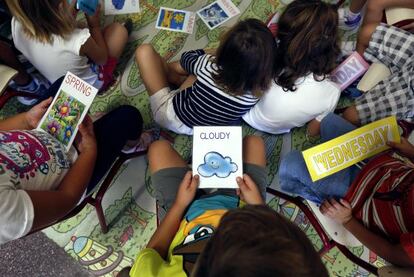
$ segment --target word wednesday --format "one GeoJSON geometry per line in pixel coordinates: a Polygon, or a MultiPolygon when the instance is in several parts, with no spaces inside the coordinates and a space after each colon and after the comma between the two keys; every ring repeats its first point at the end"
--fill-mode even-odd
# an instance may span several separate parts
{"type": "Polygon", "coordinates": [[[390,117],[372,123],[348,133],[344,135],[312,148],[302,152],[313,182],[332,174],[374,155],[389,148],[386,143],[389,141],[400,141],[398,129],[395,117],[390,117]]]}

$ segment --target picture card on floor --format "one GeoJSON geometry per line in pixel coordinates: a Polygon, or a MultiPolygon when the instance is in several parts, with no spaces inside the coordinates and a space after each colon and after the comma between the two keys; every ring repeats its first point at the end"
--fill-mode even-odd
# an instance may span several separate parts
{"type": "Polygon", "coordinates": [[[242,148],[242,130],[241,126],[197,126],[193,128],[193,153],[192,157],[193,161],[192,165],[193,175],[198,174],[200,178],[199,188],[238,188],[236,181],[236,177],[242,177],[243,173],[242,148]]]}
{"type": "Polygon", "coordinates": [[[42,118],[36,130],[41,130],[47,132],[59,140],[65,147],[67,152],[69,150],[77,133],[80,123],[82,122],[88,111],[90,106],[98,91],[97,89],[70,72],[67,73],[56,95],[45,114],[42,118]]]}
{"type": "Polygon", "coordinates": [[[357,52],[353,52],[350,56],[341,63],[331,74],[331,80],[339,86],[341,91],[348,87],[353,82],[359,77],[367,71],[369,67],[369,65],[357,52]]]}
{"type": "Polygon", "coordinates": [[[136,13],[140,12],[140,9],[139,0],[106,0],[104,1],[105,9],[105,15],[112,15],[125,14],[136,13]]]}
{"type": "Polygon", "coordinates": [[[198,15],[207,26],[211,30],[221,25],[233,17],[239,14],[240,11],[234,4],[231,0],[218,0],[201,9],[197,13],[198,15]]]}
{"type": "Polygon", "coordinates": [[[389,141],[400,142],[400,135],[395,115],[371,123],[347,133],[341,136],[311,148],[302,152],[304,159],[311,177],[312,181],[316,181],[339,171],[390,148],[386,143],[389,141]]]}
{"type": "Polygon", "coordinates": [[[187,11],[161,7],[158,16],[156,23],[156,28],[160,29],[187,33],[192,34],[195,22],[195,17],[196,17],[195,13],[187,11]]]}

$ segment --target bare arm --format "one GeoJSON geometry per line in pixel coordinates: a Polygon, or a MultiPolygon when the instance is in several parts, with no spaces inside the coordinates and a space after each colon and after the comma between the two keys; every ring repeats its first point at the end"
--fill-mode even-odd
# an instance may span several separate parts
{"type": "Polygon", "coordinates": [[[388,261],[396,265],[403,266],[414,266],[414,262],[411,260],[402,247],[401,244],[393,244],[381,237],[372,232],[360,223],[359,221],[352,217],[347,223],[343,224],[345,228],[353,234],[359,241],[378,255],[388,261]]]}
{"type": "Polygon", "coordinates": [[[387,240],[379,236],[368,229],[352,216],[352,209],[350,204],[346,201],[342,199],[339,202],[333,199],[327,200],[321,205],[320,209],[321,213],[333,219],[344,226],[349,231],[364,245],[377,254],[388,261],[396,265],[403,266],[414,266],[414,262],[409,258],[400,244],[392,244],[387,240]]]}
{"type": "Polygon", "coordinates": [[[34,210],[34,220],[32,229],[36,229],[44,227],[64,216],[74,208],[80,199],[88,184],[92,174],[97,154],[96,142],[93,130],[93,125],[90,118],[86,116],[84,123],[81,124],[79,128],[80,137],[81,137],[78,147],[80,154],[78,158],[66,175],[56,191],[27,191],[33,204],[34,210]]]}
{"type": "Polygon", "coordinates": [[[307,132],[308,136],[312,137],[316,136],[320,134],[320,122],[318,120],[314,119],[310,121],[307,126],[307,132]]]}
{"type": "Polygon", "coordinates": [[[176,199],[173,205],[167,213],[165,217],[151,238],[146,248],[152,248],[158,252],[164,259],[167,257],[169,247],[173,239],[177,232],[185,210],[194,198],[198,185],[199,179],[197,175],[193,177],[191,172],[189,171],[185,176],[179,188],[176,199]]]}
{"type": "Polygon", "coordinates": [[[52,98],[43,101],[26,112],[18,114],[4,120],[0,120],[0,131],[21,130],[28,130],[36,128],[41,118],[46,111],[52,100],[52,98]]]}
{"type": "Polygon", "coordinates": [[[104,39],[102,31],[100,25],[100,10],[102,6],[98,5],[96,12],[93,16],[86,15],[87,22],[89,27],[89,29],[91,36],[80,49],[80,54],[85,55],[95,62],[96,64],[103,65],[107,62],[108,56],[108,51],[106,43],[104,39]]]}

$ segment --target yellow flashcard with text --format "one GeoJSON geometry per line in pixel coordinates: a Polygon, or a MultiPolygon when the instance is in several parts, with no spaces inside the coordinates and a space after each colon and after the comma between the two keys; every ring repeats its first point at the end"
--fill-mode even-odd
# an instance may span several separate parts
{"type": "Polygon", "coordinates": [[[311,177],[312,181],[316,181],[339,171],[365,159],[375,155],[390,148],[386,144],[387,141],[391,141],[400,142],[400,136],[395,115],[366,125],[341,136],[309,149],[302,152],[305,161],[311,177]]]}

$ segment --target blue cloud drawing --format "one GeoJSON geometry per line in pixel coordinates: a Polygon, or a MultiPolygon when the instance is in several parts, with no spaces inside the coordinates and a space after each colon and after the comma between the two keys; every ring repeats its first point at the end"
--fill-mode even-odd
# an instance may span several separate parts
{"type": "Polygon", "coordinates": [[[112,3],[114,7],[118,10],[120,10],[124,7],[125,1],[126,0],[112,0],[112,3]]]}
{"type": "Polygon", "coordinates": [[[208,152],[204,157],[204,163],[198,166],[197,170],[200,175],[204,177],[211,177],[215,175],[220,178],[226,178],[232,173],[236,172],[238,168],[237,164],[233,162],[230,157],[223,157],[220,153],[212,151],[214,152],[208,152]]]}

